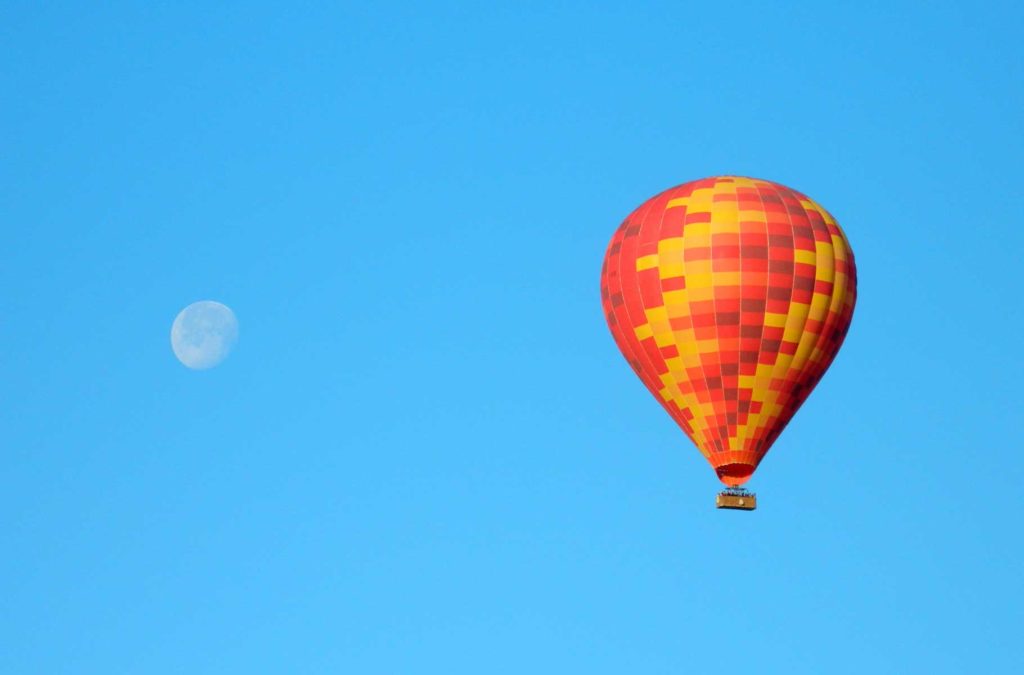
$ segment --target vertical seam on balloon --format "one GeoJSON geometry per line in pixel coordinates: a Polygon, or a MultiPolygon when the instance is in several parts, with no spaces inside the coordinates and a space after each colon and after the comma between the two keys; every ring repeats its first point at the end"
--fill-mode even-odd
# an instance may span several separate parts
{"type": "MultiPolygon", "coordinates": [[[[762,406],[762,417],[759,421],[758,436],[761,447],[758,453],[761,458],[769,451],[774,440],[769,444],[768,439],[777,430],[781,433],[780,425],[785,427],[783,409],[779,405],[783,390],[772,390],[772,382],[781,379],[788,371],[792,360],[791,356],[785,360],[785,368],[781,366],[783,354],[781,350],[781,345],[785,337],[785,329],[789,322],[789,318],[794,309],[793,294],[795,287],[795,266],[790,272],[790,292],[782,336],[779,341],[780,345],[776,353],[765,394],[774,398],[772,407],[778,411],[774,420],[769,417],[771,411],[762,406]]],[[[786,221],[789,226],[791,239],[795,237],[793,221],[782,191],[789,192],[788,188],[774,183],[776,192],[782,200],[786,221]]],[[[771,255],[771,234],[769,229],[769,260],[771,255]]],[[[795,257],[791,247],[791,263],[795,264],[795,257]]],[[[770,261],[768,285],[771,289],[770,267],[770,261]]]]}
{"type": "MultiPolygon", "coordinates": [[[[631,333],[631,339],[636,341],[636,351],[633,358],[642,366],[646,363],[651,373],[656,375],[656,369],[644,349],[641,341],[635,337],[636,327],[633,314],[630,310],[630,303],[626,301],[625,295],[626,291],[622,274],[622,268],[624,256],[622,246],[617,257],[617,275],[620,292],[623,298],[623,311],[627,318],[628,329],[631,333]]],[[[641,227],[649,212],[656,197],[652,197],[627,217],[627,224],[632,219],[634,224],[638,220],[641,227]],[[636,219],[631,218],[636,214],[636,219]]],[[[663,408],[671,415],[671,410],[662,397],[659,391],[650,387],[644,380],[643,373],[639,373],[641,380],[663,408]]],[[[623,232],[623,241],[626,237],[626,226],[623,232]]],[[[647,323],[646,312],[643,323],[647,323]]],[[[634,236],[638,237],[640,229],[634,236]]],[[[643,306],[642,297],[639,303],[643,306]]],[[[639,287],[636,292],[639,297],[639,287]]],[[[635,265],[635,259],[631,264],[635,265]]]]}
{"type": "MultiPolygon", "coordinates": [[[[661,302],[668,315],[668,305],[665,299],[665,281],[661,274],[661,266],[663,262],[660,258],[661,243],[665,237],[665,219],[668,212],[668,205],[672,200],[677,198],[676,193],[680,186],[676,186],[672,191],[670,198],[666,200],[665,204],[661,209],[658,222],[656,241],[659,249],[658,279],[661,302]]],[[[693,401],[688,401],[686,407],[691,413],[691,421],[686,421],[683,415],[683,408],[677,404],[678,412],[678,422],[685,432],[687,432],[683,422],[690,426],[691,431],[687,435],[703,456],[705,451],[701,448],[698,438],[698,431],[695,427],[696,415],[692,409],[693,401]]],[[[679,382],[671,374],[670,367],[667,374],[674,385],[679,390],[679,382]]],[[[679,351],[677,341],[673,339],[673,343],[676,347],[677,357],[682,363],[682,355],[679,351]]],[[[673,338],[675,337],[675,329],[672,329],[673,338]]],[[[683,398],[680,390],[680,398],[683,398]]],[[[685,229],[685,222],[682,227],[685,229]]],[[[680,236],[684,236],[681,231],[680,236]]]]}
{"type": "MultiPolygon", "coordinates": [[[[716,212],[714,199],[718,192],[718,186],[722,182],[720,178],[715,178],[712,188],[709,229],[708,253],[708,259],[711,278],[711,294],[714,337],[716,349],[719,355],[718,359],[719,379],[719,389],[723,404],[722,408],[724,411],[724,389],[721,374],[721,338],[718,325],[718,296],[714,273],[715,255],[714,238],[716,212]]],[[[719,445],[717,449],[718,453],[728,453],[728,437],[722,439],[719,431],[722,413],[716,406],[716,401],[718,397],[712,394],[710,386],[708,381],[708,392],[711,397],[711,403],[714,423],[718,425],[715,429],[719,445]]],[[[707,382],[707,369],[704,373],[707,382]]]]}
{"type": "MultiPolygon", "coordinates": [[[[734,294],[736,306],[736,337],[734,338],[735,352],[729,363],[735,365],[736,369],[734,376],[737,384],[732,388],[733,397],[734,421],[730,430],[729,426],[729,401],[725,401],[725,422],[730,446],[729,450],[735,452],[742,452],[742,445],[739,439],[739,347],[741,341],[743,310],[743,243],[741,210],[739,206],[739,186],[736,185],[736,285],[734,294]],[[733,444],[738,447],[732,449],[733,444]]],[[[722,377],[722,386],[725,387],[725,373],[722,377]]]]}
{"type": "MultiPolygon", "coordinates": [[[[616,323],[621,340],[620,348],[624,353],[632,369],[634,361],[639,366],[641,362],[641,354],[632,321],[625,298],[621,275],[621,269],[622,249],[625,238],[625,232],[628,228],[635,212],[628,215],[621,225],[621,233],[618,237],[619,250],[609,262],[615,266],[615,274],[607,277],[606,282],[609,286],[609,302],[612,308],[612,312],[616,317],[616,323]],[[622,299],[622,309],[616,312],[612,298],[617,290],[622,299]],[[618,314],[625,314],[626,322],[625,327],[620,320],[618,314]],[[612,287],[613,278],[617,284],[617,287],[612,287]],[[637,342],[636,347],[633,342],[637,342]]],[[[637,374],[645,388],[649,387],[641,372],[637,374]]],[[[614,243],[616,238],[612,237],[614,243]]],[[[609,244],[610,249],[613,244],[609,244]]]]}
{"type": "MultiPolygon", "coordinates": [[[[836,300],[834,296],[830,304],[830,311],[835,311],[835,320],[831,333],[843,332],[843,336],[835,346],[833,352],[823,365],[819,378],[823,376],[825,371],[838,353],[845,338],[845,333],[848,329],[851,322],[856,299],[856,265],[852,249],[843,229],[836,219],[826,212],[831,220],[842,244],[846,259],[845,284],[838,308],[833,310],[836,300]]],[[[835,297],[836,290],[834,287],[833,293],[835,297]]],[[[833,256],[835,248],[833,244],[833,256]]]]}
{"type": "MultiPolygon", "coordinates": [[[[760,392],[762,399],[760,409],[750,424],[750,434],[753,451],[759,460],[768,451],[763,447],[764,441],[764,426],[763,421],[768,414],[767,399],[777,363],[779,353],[776,350],[775,359],[770,372],[768,385],[760,392]]],[[[760,345],[758,351],[758,362],[755,368],[755,379],[760,366],[760,356],[765,352],[765,333],[771,284],[771,254],[770,234],[767,212],[765,208],[764,228],[766,255],[765,278],[765,306],[762,319],[760,345]]],[[[778,191],[776,184],[764,180],[765,187],[773,193],[779,200],[780,204],[785,208],[785,203],[778,191]]],[[[759,198],[764,206],[763,197],[759,190],[759,198]]],[[[757,390],[756,379],[755,380],[755,390],[757,390]]]]}
{"type": "MultiPolygon", "coordinates": [[[[815,313],[815,289],[819,276],[819,262],[816,252],[817,246],[815,242],[815,251],[813,277],[806,313],[790,368],[790,379],[801,386],[800,396],[792,395],[790,401],[793,406],[791,416],[797,411],[810,393],[810,389],[804,386],[809,369],[813,367],[813,354],[818,344],[829,315],[829,310],[835,291],[834,285],[829,297],[829,304],[822,311],[815,313]],[[808,331],[808,325],[811,320],[821,323],[816,334],[808,331]]],[[[822,220],[822,226],[827,229],[823,216],[817,208],[809,208],[803,202],[813,203],[804,194],[796,193],[800,200],[803,217],[812,232],[812,241],[816,241],[813,234],[814,224],[811,213],[822,220]]],[[[800,252],[794,230],[794,257],[800,252]]],[[[832,278],[833,284],[835,279],[835,261],[833,249],[832,262],[832,278]]],[[[798,278],[796,271],[796,262],[794,259],[794,280],[798,278]]]]}
{"type": "MultiPolygon", "coordinates": [[[[774,426],[773,432],[776,440],[792,418],[796,410],[786,410],[794,399],[792,384],[794,380],[793,375],[793,361],[799,348],[799,337],[796,347],[788,362],[785,375],[787,376],[786,406],[782,408],[774,426]]],[[[795,227],[791,213],[787,210],[787,218],[790,223],[792,231],[792,248],[793,262],[792,286],[790,301],[790,312],[796,304],[793,299],[797,279],[796,266],[796,236],[795,227]]],[[[798,334],[802,336],[806,328],[808,318],[810,314],[811,305],[807,303],[807,308],[800,323],[798,334]]],[[[792,190],[788,190],[800,203],[800,195],[792,190]]],[[[800,204],[801,209],[805,211],[806,218],[806,208],[800,204]]]]}
{"type": "MultiPolygon", "coordinates": [[[[714,275],[715,251],[714,243],[715,222],[716,212],[714,198],[718,191],[718,186],[723,183],[722,178],[733,179],[729,177],[716,177],[712,186],[712,204],[710,208],[711,218],[709,225],[709,263],[711,278],[712,311],[716,350],[718,355],[719,389],[721,397],[721,406],[716,406],[716,397],[712,396],[711,404],[715,422],[719,423],[715,430],[717,434],[726,410],[724,384],[721,374],[721,335],[718,324],[718,312],[719,306],[717,288],[714,275]]],[[[718,450],[719,454],[729,453],[727,428],[725,439],[718,435],[721,446],[718,450]]],[[[708,391],[711,396],[711,389],[708,381],[708,391]]],[[[704,374],[707,382],[707,370],[705,369],[704,374]]]]}
{"type": "MultiPolygon", "coordinates": [[[[837,312],[837,302],[844,303],[849,287],[849,276],[847,271],[842,274],[843,278],[842,292],[840,293],[839,275],[836,271],[836,257],[835,248],[825,215],[831,220],[836,230],[841,231],[838,221],[815,203],[815,208],[822,220],[821,226],[828,237],[833,261],[833,284],[829,299],[826,315],[811,352],[799,375],[800,379],[814,378],[815,382],[807,392],[805,400],[833,360],[841,344],[837,344],[830,354],[822,353],[822,359],[817,363],[811,358],[815,350],[820,351],[822,347],[830,342],[833,335],[843,323],[843,312],[841,306],[837,312]]],[[[849,258],[849,248],[843,240],[844,254],[849,258]]],[[[802,400],[794,410],[794,414],[802,404],[802,400]]]]}
{"type": "MultiPolygon", "coordinates": [[[[638,245],[642,242],[642,236],[650,231],[644,229],[648,225],[648,221],[657,213],[660,206],[662,216],[654,230],[652,240],[657,248],[660,239],[661,227],[665,210],[665,206],[678,188],[677,186],[657,194],[648,201],[650,207],[645,213],[637,235],[638,245]]],[[[677,406],[674,410],[671,400],[666,401],[658,391],[658,398],[669,412],[671,417],[685,433],[685,428],[682,423],[682,410],[677,406]]],[[[659,276],[658,286],[660,306],[648,308],[643,298],[643,292],[639,293],[640,303],[644,310],[644,316],[646,321],[649,309],[664,309],[667,315],[661,284],[659,267],[655,266],[655,271],[659,276]]],[[[666,372],[660,376],[671,380],[663,355],[662,360],[666,368],[666,372]]],[[[640,280],[639,270],[637,276],[638,288],[640,280]]],[[[655,346],[660,351],[655,337],[655,346]]],[[[662,382],[663,387],[667,386],[662,382]]]]}
{"type": "MultiPolygon", "coordinates": [[[[705,448],[710,462],[712,456],[720,451],[712,444],[712,424],[717,416],[715,408],[704,358],[699,348],[699,339],[697,335],[696,326],[694,326],[694,346],[705,390],[709,400],[706,408],[700,401],[699,395],[695,394],[698,404],[701,404],[705,425],[703,431],[705,448]]],[[[684,219],[683,238],[683,247],[682,251],[684,275],[687,274],[685,257],[687,249],[686,238],[686,224],[684,219]]],[[[710,216],[708,224],[709,238],[709,265],[713,264],[710,254],[711,218],[713,218],[713,208],[708,206],[710,216]]],[[[687,304],[691,321],[694,315],[693,302],[688,293],[687,304]]],[[[711,182],[710,189],[713,197],[718,178],[714,177],[706,180],[711,182]]],[[[691,186],[689,194],[690,198],[698,188],[691,186]]],[[[712,283],[712,305],[714,308],[713,281],[712,283]]],[[[704,183],[699,180],[693,183],[704,183]]],[[[716,328],[716,343],[717,341],[717,326],[716,328]]]]}
{"type": "MultiPolygon", "coordinates": [[[[729,428],[729,390],[726,386],[724,372],[722,372],[722,380],[723,396],[725,404],[726,443],[728,452],[741,452],[742,448],[732,446],[739,441],[739,402],[740,398],[739,377],[740,336],[741,326],[743,288],[742,283],[742,243],[740,211],[740,187],[736,182],[737,177],[733,177],[733,186],[736,199],[736,235],[737,249],[736,258],[738,273],[736,289],[734,294],[737,307],[737,316],[735,346],[735,359],[730,363],[735,363],[736,369],[736,384],[732,390],[734,406],[736,410],[735,415],[734,431],[729,428]]],[[[720,367],[723,371],[726,360],[720,358],[720,367]]],[[[719,321],[716,305],[716,328],[719,321]]],[[[719,337],[720,345],[724,348],[719,337]]]]}
{"type": "MultiPolygon", "coordinates": [[[[765,258],[764,307],[762,308],[759,340],[758,357],[754,367],[754,373],[755,381],[752,387],[751,400],[757,391],[756,379],[760,358],[764,345],[765,320],[767,312],[769,287],[768,278],[768,267],[769,263],[768,252],[769,248],[768,244],[769,236],[767,211],[761,188],[766,187],[774,192],[774,186],[764,181],[758,181],[760,185],[756,192],[764,215],[762,220],[765,240],[765,258]]],[[[763,402],[761,400],[762,408],[754,415],[749,414],[745,428],[750,441],[751,451],[760,460],[760,440],[758,432],[758,426],[762,418],[763,402]]],[[[741,270],[741,283],[742,281],[742,268],[741,270]]]]}

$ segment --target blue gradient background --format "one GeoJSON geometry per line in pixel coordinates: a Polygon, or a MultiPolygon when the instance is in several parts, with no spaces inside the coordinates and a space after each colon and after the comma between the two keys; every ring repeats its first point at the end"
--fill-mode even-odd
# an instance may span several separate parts
{"type": "Polygon", "coordinates": [[[374,3],[370,6],[237,3],[4,4],[0,10],[0,316],[0,672],[16,674],[311,673],[959,673],[1014,670],[1024,660],[1019,488],[1024,472],[1021,391],[1024,105],[1023,11],[1019,3],[627,3],[374,3]],[[813,196],[842,222],[858,258],[861,294],[847,346],[751,482],[762,503],[754,514],[715,511],[715,475],[630,372],[605,329],[597,284],[609,235],[634,206],[670,185],[723,172],[775,179],[813,196]],[[230,304],[242,324],[237,351],[216,370],[191,373],[174,360],[167,338],[173,317],[186,304],[206,297],[230,304]]]}

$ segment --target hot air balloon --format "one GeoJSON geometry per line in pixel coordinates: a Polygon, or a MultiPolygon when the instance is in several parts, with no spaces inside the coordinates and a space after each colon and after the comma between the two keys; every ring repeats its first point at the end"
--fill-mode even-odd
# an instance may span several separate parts
{"type": "Polygon", "coordinates": [[[713,467],[726,490],[718,495],[718,508],[755,509],[756,496],[742,488],[832,362],[848,332],[856,299],[856,271],[852,252],[842,229],[826,210],[801,193],[771,181],[735,176],[718,176],[685,183],[652,197],[629,215],[614,234],[606,252],[601,279],[602,300],[607,322],[617,345],[639,378],[713,467]]]}

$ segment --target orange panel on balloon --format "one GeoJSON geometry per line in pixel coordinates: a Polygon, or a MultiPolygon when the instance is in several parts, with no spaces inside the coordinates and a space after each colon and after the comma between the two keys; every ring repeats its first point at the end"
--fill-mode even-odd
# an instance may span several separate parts
{"type": "Polygon", "coordinates": [[[617,345],[641,380],[710,462],[725,485],[739,486],[749,479],[766,453],[832,362],[849,328],[855,303],[856,275],[853,255],[844,234],[830,214],[801,193],[769,181],[724,175],[683,184],[653,197],[630,214],[611,238],[602,269],[602,299],[607,320],[617,345]]]}

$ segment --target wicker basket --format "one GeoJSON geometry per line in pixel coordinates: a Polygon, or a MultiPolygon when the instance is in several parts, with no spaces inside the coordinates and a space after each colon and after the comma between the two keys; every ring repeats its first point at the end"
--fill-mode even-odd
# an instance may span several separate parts
{"type": "Polygon", "coordinates": [[[756,495],[752,493],[740,494],[736,494],[724,492],[717,495],[716,504],[716,508],[723,509],[752,510],[756,509],[756,495]]]}

